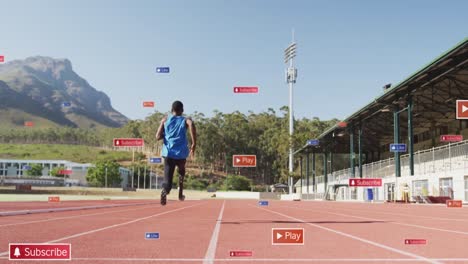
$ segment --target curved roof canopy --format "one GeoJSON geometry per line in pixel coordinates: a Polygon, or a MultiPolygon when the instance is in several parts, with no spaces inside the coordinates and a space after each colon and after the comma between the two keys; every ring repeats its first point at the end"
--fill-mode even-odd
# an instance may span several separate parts
{"type": "MultiPolygon", "coordinates": [[[[332,151],[336,153],[350,153],[349,138],[350,131],[356,134],[361,126],[363,146],[367,151],[377,151],[380,146],[393,142],[393,112],[397,109],[401,110],[406,108],[409,98],[413,99],[413,126],[414,134],[422,133],[436,127],[445,125],[455,119],[456,99],[468,99],[468,37],[417,71],[399,83],[385,90],[383,94],[343,120],[343,123],[332,126],[319,136],[320,146],[305,145],[295,153],[314,150],[317,152],[332,151]],[[346,127],[342,126],[346,123],[346,127]]],[[[407,137],[407,111],[402,111],[400,115],[400,131],[402,139],[407,137]]]]}

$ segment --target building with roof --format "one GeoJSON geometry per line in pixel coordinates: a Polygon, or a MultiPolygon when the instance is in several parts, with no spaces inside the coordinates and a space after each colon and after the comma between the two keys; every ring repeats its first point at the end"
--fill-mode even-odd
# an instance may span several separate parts
{"type": "Polygon", "coordinates": [[[468,134],[468,119],[457,118],[457,113],[463,115],[468,113],[468,102],[464,108],[463,103],[456,100],[468,99],[468,38],[465,39],[396,85],[385,85],[383,94],[373,100],[366,105],[320,135],[313,144],[307,144],[295,152],[303,167],[302,180],[296,183],[297,192],[305,194],[309,198],[353,200],[365,200],[368,191],[364,188],[348,187],[349,178],[382,178],[383,186],[373,188],[374,200],[400,200],[404,184],[409,185],[411,198],[416,200],[420,196],[443,196],[468,201],[468,176],[464,176],[468,168],[468,141],[446,142],[444,135],[457,135],[466,138],[468,134]],[[339,156],[348,158],[349,162],[347,168],[337,169],[333,159],[339,156]],[[406,152],[396,152],[394,144],[406,144],[406,152]],[[318,162],[321,170],[316,170],[318,162]]]}
{"type": "MultiPolygon", "coordinates": [[[[78,163],[65,160],[31,160],[27,159],[23,160],[15,159],[0,159],[0,179],[3,184],[13,183],[18,181],[18,179],[25,178],[27,169],[28,171],[33,164],[39,164],[43,167],[41,179],[33,183],[36,185],[58,185],[57,181],[52,179],[51,174],[52,169],[59,167],[63,167],[67,170],[71,170],[71,174],[60,184],[70,186],[87,186],[88,184],[86,178],[88,169],[94,166],[90,163],[78,163]]],[[[129,169],[121,167],[119,169],[122,180],[121,187],[128,186],[131,173],[129,169]]]]}

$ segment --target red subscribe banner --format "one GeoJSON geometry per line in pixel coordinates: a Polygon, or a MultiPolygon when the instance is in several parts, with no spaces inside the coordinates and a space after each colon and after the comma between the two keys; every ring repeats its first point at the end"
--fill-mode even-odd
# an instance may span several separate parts
{"type": "Polygon", "coordinates": [[[71,260],[71,244],[55,244],[21,243],[9,243],[9,260],[71,260]]]}
{"type": "Polygon", "coordinates": [[[48,202],[52,202],[52,203],[56,202],[60,202],[60,197],[58,196],[51,196],[49,197],[48,198],[48,202]]]}
{"type": "Polygon", "coordinates": [[[427,244],[427,243],[426,239],[405,239],[405,244],[408,245],[423,245],[427,244]]]}
{"type": "Polygon", "coordinates": [[[154,107],[155,103],[152,101],[147,101],[143,102],[143,107],[154,107]]]}
{"type": "Polygon", "coordinates": [[[349,181],[349,186],[354,187],[378,187],[382,186],[382,179],[379,178],[375,179],[366,179],[350,178],[349,181]]]}
{"type": "Polygon", "coordinates": [[[230,251],[230,256],[233,257],[252,257],[253,255],[252,251],[248,251],[243,250],[239,251],[230,251]]]}
{"type": "Polygon", "coordinates": [[[461,208],[462,206],[462,201],[460,200],[447,200],[446,203],[447,207],[461,208]]]}
{"type": "Polygon", "coordinates": [[[258,93],[258,87],[234,87],[234,93],[258,93]]]}
{"type": "Polygon", "coordinates": [[[140,147],[144,146],[144,140],[141,138],[117,138],[113,139],[113,146],[116,147],[140,147]]]}
{"type": "Polygon", "coordinates": [[[441,135],[440,137],[440,141],[443,142],[456,142],[463,141],[463,135],[441,135]]]}

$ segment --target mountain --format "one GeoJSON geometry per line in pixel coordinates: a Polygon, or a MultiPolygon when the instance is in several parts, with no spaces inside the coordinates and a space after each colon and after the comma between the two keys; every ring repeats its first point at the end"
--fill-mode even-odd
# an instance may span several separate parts
{"type": "Polygon", "coordinates": [[[129,119],[114,109],[111,105],[109,97],[104,93],[95,89],[83,78],[73,71],[71,62],[67,59],[54,59],[49,57],[37,56],[21,60],[16,60],[0,65],[0,119],[2,126],[10,124],[16,126],[22,126],[25,121],[34,121],[56,125],[86,128],[95,127],[120,127],[127,123],[129,119]],[[70,106],[64,106],[64,103],[70,103],[70,106]]]}

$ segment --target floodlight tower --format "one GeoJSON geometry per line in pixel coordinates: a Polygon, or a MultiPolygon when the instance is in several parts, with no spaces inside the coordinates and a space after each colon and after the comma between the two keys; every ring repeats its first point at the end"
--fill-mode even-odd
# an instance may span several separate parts
{"type": "Polygon", "coordinates": [[[292,43],[284,50],[285,56],[285,65],[289,62],[289,66],[286,71],[286,81],[289,85],[289,131],[290,135],[289,142],[290,146],[289,155],[289,176],[288,180],[289,190],[289,194],[293,194],[293,180],[292,176],[293,172],[293,137],[294,127],[293,122],[294,118],[293,111],[293,84],[296,83],[297,74],[297,70],[298,69],[294,68],[293,59],[296,55],[296,44],[294,41],[294,29],[292,32],[292,43]]]}

